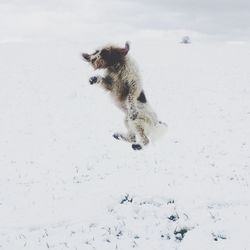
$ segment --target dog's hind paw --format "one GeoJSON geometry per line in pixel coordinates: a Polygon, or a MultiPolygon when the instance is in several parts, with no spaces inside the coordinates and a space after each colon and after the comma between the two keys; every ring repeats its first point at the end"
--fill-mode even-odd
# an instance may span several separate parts
{"type": "Polygon", "coordinates": [[[141,150],[142,148],[143,147],[139,144],[132,144],[132,148],[135,150],[141,150]]]}
{"type": "Polygon", "coordinates": [[[114,135],[113,133],[113,137],[118,140],[119,140],[121,139],[121,135],[119,133],[115,133],[114,135]]]}

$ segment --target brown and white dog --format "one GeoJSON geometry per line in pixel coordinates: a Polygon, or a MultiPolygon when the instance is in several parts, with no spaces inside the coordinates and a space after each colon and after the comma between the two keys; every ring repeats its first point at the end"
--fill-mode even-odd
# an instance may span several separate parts
{"type": "Polygon", "coordinates": [[[99,49],[91,54],[85,53],[81,54],[85,61],[89,62],[95,70],[98,69],[104,69],[104,76],[97,75],[90,78],[89,80],[90,84],[98,84],[100,85],[109,92],[117,105],[125,114],[125,124],[128,130],[127,134],[119,133],[114,133],[114,138],[132,143],[132,148],[135,150],[140,150],[149,143],[149,136],[152,135],[156,128],[160,129],[162,131],[166,130],[166,125],[158,120],[156,115],[152,110],[148,103],[142,87],[141,81],[138,70],[134,62],[128,57],[129,47],[128,41],[126,42],[125,47],[122,48],[114,46],[107,46],[99,49]]]}

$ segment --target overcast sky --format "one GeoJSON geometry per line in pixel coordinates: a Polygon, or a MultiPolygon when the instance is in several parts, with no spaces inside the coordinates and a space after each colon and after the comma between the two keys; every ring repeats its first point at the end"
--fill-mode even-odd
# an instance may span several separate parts
{"type": "Polygon", "coordinates": [[[186,0],[180,0],[176,1],[170,0],[137,0],[138,2],[147,4],[152,6],[156,6],[160,9],[165,11],[166,15],[166,19],[161,19],[161,21],[155,24],[159,27],[167,27],[171,29],[189,29],[210,34],[211,35],[225,35],[234,38],[238,36],[247,37],[250,35],[250,1],[244,0],[186,0]],[[169,12],[170,14],[170,18],[167,17],[169,12]]]}
{"type": "Polygon", "coordinates": [[[28,38],[32,37],[57,36],[69,37],[69,33],[73,39],[80,33],[85,33],[86,37],[95,36],[100,36],[124,35],[141,32],[166,32],[181,31],[185,34],[194,32],[208,35],[214,38],[233,40],[250,40],[250,1],[236,0],[222,0],[218,1],[212,0],[190,0],[188,1],[180,0],[93,0],[24,0],[20,1],[16,0],[0,0],[0,27],[1,31],[0,40],[22,37],[28,38]]]}

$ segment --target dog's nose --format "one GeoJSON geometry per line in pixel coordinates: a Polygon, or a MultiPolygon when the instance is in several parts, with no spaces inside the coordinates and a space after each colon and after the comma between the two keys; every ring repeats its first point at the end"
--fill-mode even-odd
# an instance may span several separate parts
{"type": "Polygon", "coordinates": [[[90,55],[86,53],[82,53],[82,57],[86,60],[89,61],[90,59],[90,55]]]}

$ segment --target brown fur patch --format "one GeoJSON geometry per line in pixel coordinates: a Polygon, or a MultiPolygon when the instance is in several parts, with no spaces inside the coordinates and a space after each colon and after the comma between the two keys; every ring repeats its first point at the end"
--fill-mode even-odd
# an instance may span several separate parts
{"type": "Polygon", "coordinates": [[[106,66],[108,67],[113,66],[119,63],[119,64],[123,64],[125,60],[125,57],[120,48],[117,48],[111,47],[109,48],[104,48],[100,53],[100,55],[105,62],[106,66]]]}
{"type": "Polygon", "coordinates": [[[127,82],[126,83],[122,85],[119,93],[120,95],[119,94],[119,99],[120,101],[124,101],[127,97],[129,93],[129,86],[127,82]]]}

